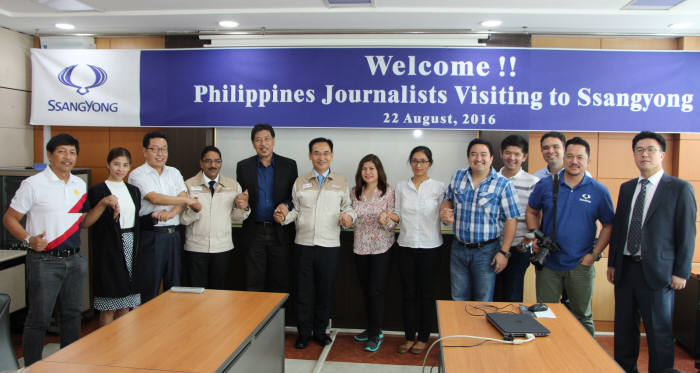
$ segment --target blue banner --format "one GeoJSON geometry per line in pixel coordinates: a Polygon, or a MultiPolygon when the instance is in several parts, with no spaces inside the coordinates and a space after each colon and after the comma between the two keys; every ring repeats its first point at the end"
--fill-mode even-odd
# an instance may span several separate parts
{"type": "Polygon", "coordinates": [[[142,50],[140,60],[140,126],[249,126],[264,122],[280,127],[422,128],[446,129],[496,130],[634,131],[651,130],[666,132],[700,132],[700,120],[695,99],[700,93],[700,52],[685,52],[455,48],[291,48],[283,49],[142,50]]]}

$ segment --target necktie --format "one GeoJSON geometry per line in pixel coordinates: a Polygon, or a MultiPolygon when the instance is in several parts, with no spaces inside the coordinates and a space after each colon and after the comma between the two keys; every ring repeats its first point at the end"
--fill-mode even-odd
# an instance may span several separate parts
{"type": "Polygon", "coordinates": [[[325,179],[326,178],[322,175],[318,175],[317,178],[317,179],[319,183],[319,187],[322,187],[323,182],[325,179]]]}
{"type": "Polygon", "coordinates": [[[629,228],[628,234],[627,247],[631,256],[639,255],[641,247],[642,220],[646,194],[646,188],[649,183],[648,179],[640,179],[640,190],[635,201],[633,208],[632,217],[629,228]]]}
{"type": "Polygon", "coordinates": [[[212,195],[214,194],[216,181],[215,181],[212,180],[208,182],[210,191],[212,195]]]}

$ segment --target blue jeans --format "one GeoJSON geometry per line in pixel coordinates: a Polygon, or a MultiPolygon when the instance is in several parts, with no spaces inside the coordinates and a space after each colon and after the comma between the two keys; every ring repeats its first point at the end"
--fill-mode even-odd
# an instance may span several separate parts
{"type": "Polygon", "coordinates": [[[450,258],[451,282],[451,291],[453,300],[474,301],[492,301],[494,291],[496,275],[494,269],[491,265],[492,260],[500,248],[498,240],[492,243],[477,249],[470,249],[461,245],[455,238],[452,244],[450,258]]]}
{"type": "Polygon", "coordinates": [[[23,351],[25,366],[29,366],[35,362],[41,360],[45,334],[49,326],[54,308],[57,304],[60,315],[60,343],[61,349],[80,338],[83,281],[87,272],[87,263],[85,259],[80,253],[64,258],[55,257],[45,253],[38,253],[32,250],[28,250],[26,259],[28,310],[23,332],[23,351]]]}

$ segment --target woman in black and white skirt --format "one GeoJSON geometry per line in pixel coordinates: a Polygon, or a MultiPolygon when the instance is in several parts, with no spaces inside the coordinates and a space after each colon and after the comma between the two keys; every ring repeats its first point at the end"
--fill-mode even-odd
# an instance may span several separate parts
{"type": "Polygon", "coordinates": [[[140,305],[140,296],[134,281],[134,267],[138,236],[138,216],[141,198],[138,188],[123,181],[131,168],[131,155],[126,148],[115,148],[110,151],[107,158],[109,176],[107,180],[90,188],[88,192],[88,201],[93,210],[86,217],[83,227],[93,226],[92,243],[92,252],[94,280],[94,308],[100,312],[99,324],[102,326],[125,314],[131,309],[140,305]]]}

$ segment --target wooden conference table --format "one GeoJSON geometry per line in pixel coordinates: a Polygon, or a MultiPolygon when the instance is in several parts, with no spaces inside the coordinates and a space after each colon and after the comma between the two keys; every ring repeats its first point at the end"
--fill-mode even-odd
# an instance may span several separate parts
{"type": "MultiPolygon", "coordinates": [[[[520,373],[537,372],[623,372],[618,365],[562,304],[547,304],[556,315],[555,319],[541,318],[537,320],[552,332],[547,337],[538,337],[533,341],[519,345],[502,344],[497,342],[489,342],[479,346],[466,348],[460,347],[447,348],[444,346],[469,345],[479,343],[479,340],[458,338],[441,341],[441,355],[444,371],[449,373],[458,372],[516,372],[520,373]]],[[[489,304],[501,307],[510,303],[490,302],[486,303],[480,302],[437,301],[437,306],[440,337],[462,334],[502,339],[502,335],[482,316],[473,316],[466,312],[465,307],[489,304]]],[[[470,312],[477,314],[484,313],[476,309],[469,307],[470,312]]],[[[512,310],[519,313],[517,302],[512,310]]]]}
{"type": "Polygon", "coordinates": [[[288,294],[214,290],[206,290],[201,294],[165,292],[142,306],[30,367],[30,372],[64,372],[71,373],[94,372],[114,373],[137,372],[204,372],[247,371],[284,372],[284,312],[280,309],[288,294]]]}

